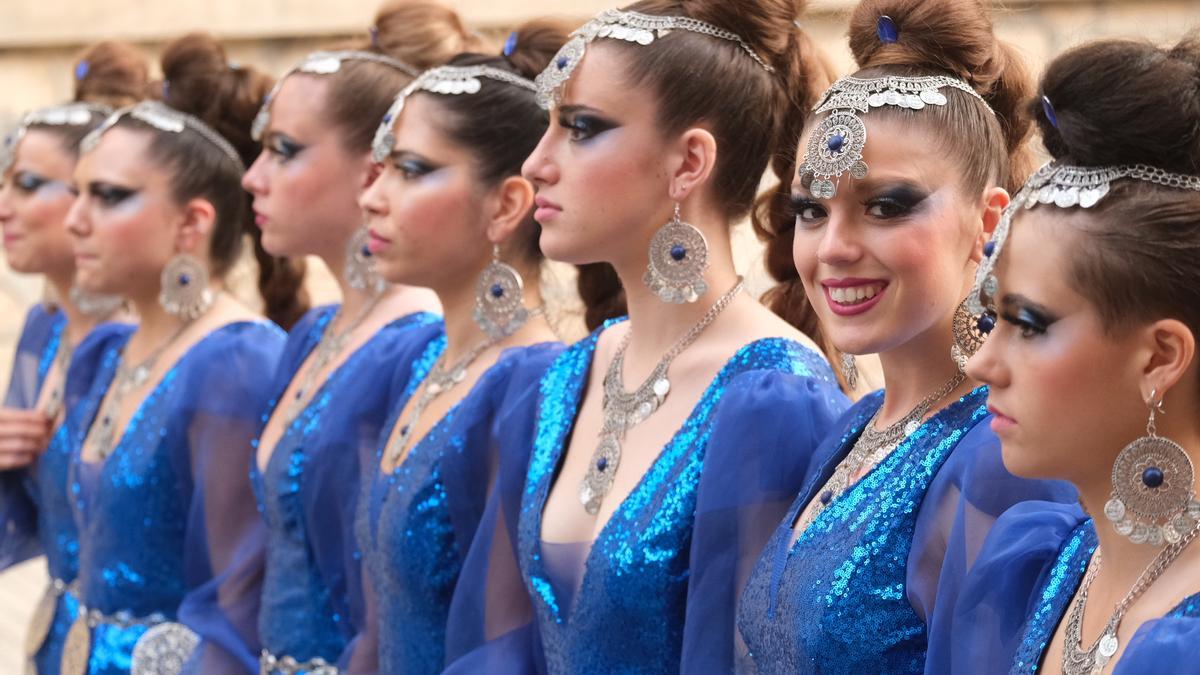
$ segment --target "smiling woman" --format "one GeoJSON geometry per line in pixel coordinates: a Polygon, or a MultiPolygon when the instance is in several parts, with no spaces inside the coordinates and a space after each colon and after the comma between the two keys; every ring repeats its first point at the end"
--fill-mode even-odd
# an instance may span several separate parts
{"type": "Polygon", "coordinates": [[[861,70],[836,82],[820,99],[798,151],[798,171],[793,185],[795,266],[826,335],[839,350],[851,354],[879,353],[885,379],[884,391],[866,397],[846,414],[813,457],[804,486],[755,569],[743,595],[737,623],[747,647],[746,665],[764,673],[808,671],[946,672],[950,610],[971,558],[972,545],[1009,505],[1028,498],[1071,499],[1070,486],[1017,479],[1001,466],[998,443],[986,424],[985,389],[968,380],[961,369],[982,338],[964,302],[986,239],[1009,200],[1005,189],[1021,171],[1028,121],[1017,105],[1030,86],[1011,50],[995,38],[982,1],[862,0],[851,17],[850,46],[861,70]]]}

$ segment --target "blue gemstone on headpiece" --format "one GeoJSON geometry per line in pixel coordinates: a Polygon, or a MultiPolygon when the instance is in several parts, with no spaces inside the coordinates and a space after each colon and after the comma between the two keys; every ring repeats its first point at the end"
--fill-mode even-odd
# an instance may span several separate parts
{"type": "Polygon", "coordinates": [[[386,123],[391,123],[393,115],[389,113],[383,117],[383,121],[386,123]]]}
{"type": "Polygon", "coordinates": [[[877,35],[880,41],[886,44],[896,43],[898,40],[898,28],[892,18],[886,15],[881,15],[877,21],[877,35]]]}
{"type": "Polygon", "coordinates": [[[990,258],[994,253],[996,244],[994,240],[990,240],[984,244],[983,249],[983,256],[990,258]]]}
{"type": "Polygon", "coordinates": [[[565,56],[560,56],[556,61],[556,67],[560,70],[564,70],[569,63],[569,59],[565,56]]]}
{"type": "Polygon", "coordinates": [[[1145,486],[1153,489],[1162,486],[1164,482],[1164,475],[1162,469],[1152,466],[1146,468],[1142,474],[1142,481],[1145,486]]]}
{"type": "Polygon", "coordinates": [[[82,80],[87,76],[90,70],[90,63],[86,60],[84,60],[79,62],[76,66],[74,73],[77,80],[82,80]]]}
{"type": "Polygon", "coordinates": [[[186,274],[181,274],[178,278],[180,285],[185,286],[190,285],[191,281],[190,275],[186,274]]]}
{"type": "Polygon", "coordinates": [[[1047,120],[1054,128],[1058,129],[1058,120],[1053,105],[1047,96],[1043,95],[1041,98],[1042,108],[1047,120]]]}
{"type": "Polygon", "coordinates": [[[602,457],[597,460],[596,466],[598,471],[603,472],[607,469],[608,463],[607,459],[604,457],[602,457]]]}
{"type": "Polygon", "coordinates": [[[836,153],[840,153],[845,144],[846,138],[840,134],[835,134],[828,138],[827,144],[830,151],[836,153]]]}
{"type": "Polygon", "coordinates": [[[499,299],[504,296],[504,291],[503,287],[499,284],[495,284],[490,288],[491,295],[495,298],[499,299]]]}
{"type": "Polygon", "coordinates": [[[680,262],[686,257],[687,251],[685,247],[680,244],[675,244],[670,250],[670,255],[675,262],[680,262]]]}
{"type": "Polygon", "coordinates": [[[503,56],[510,57],[515,51],[518,45],[518,32],[513,30],[509,35],[505,43],[502,53],[503,56]]]}
{"type": "Polygon", "coordinates": [[[977,318],[977,327],[982,334],[989,334],[995,327],[996,322],[994,317],[990,313],[986,313],[977,318]]]}

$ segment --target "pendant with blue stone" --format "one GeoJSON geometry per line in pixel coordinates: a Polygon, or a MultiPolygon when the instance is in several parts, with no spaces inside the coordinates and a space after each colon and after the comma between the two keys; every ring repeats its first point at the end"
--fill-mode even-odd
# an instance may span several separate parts
{"type": "Polygon", "coordinates": [[[656,232],[651,242],[648,268],[643,281],[662,301],[675,304],[695,302],[709,290],[704,275],[708,267],[706,240],[702,233],[692,225],[681,220],[678,206],[676,204],[674,218],[656,232]]]}
{"type": "Polygon", "coordinates": [[[597,515],[604,498],[610,490],[621,459],[621,449],[620,442],[615,434],[605,434],[593,455],[584,480],[581,484],[579,494],[580,501],[589,515],[597,515]]]}
{"type": "Polygon", "coordinates": [[[867,131],[863,122],[853,111],[836,111],[823,120],[814,130],[806,147],[806,155],[798,171],[807,181],[809,190],[813,197],[820,199],[831,199],[836,195],[838,179],[848,173],[855,179],[861,180],[868,175],[868,167],[862,156],[867,137],[867,131]]]}
{"type": "Polygon", "coordinates": [[[1200,508],[1194,497],[1194,467],[1186,452],[1176,443],[1151,432],[1127,445],[1117,457],[1112,470],[1113,491],[1104,507],[1104,514],[1118,532],[1135,543],[1155,546],[1177,542],[1195,526],[1200,508]]]}
{"type": "Polygon", "coordinates": [[[483,271],[477,280],[474,319],[484,333],[493,341],[502,339],[510,335],[528,320],[529,314],[523,303],[523,280],[514,268],[498,260],[493,260],[483,271]]]}

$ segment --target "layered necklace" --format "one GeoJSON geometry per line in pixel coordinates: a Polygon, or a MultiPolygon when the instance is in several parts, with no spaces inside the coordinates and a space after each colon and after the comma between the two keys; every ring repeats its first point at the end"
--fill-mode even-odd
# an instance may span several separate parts
{"type": "Polygon", "coordinates": [[[1087,650],[1082,649],[1081,625],[1090,587],[1100,567],[1102,554],[1098,551],[1088,569],[1068,618],[1064,638],[1063,675],[1083,675],[1102,672],[1119,649],[1120,644],[1117,635],[1120,624],[1129,608],[1166,570],[1182,553],[1187,546],[1200,532],[1200,522],[1192,530],[1177,542],[1166,546],[1145,569],[1130,590],[1116,606],[1101,634],[1087,650]]]}
{"type": "MultiPolygon", "coordinates": [[[[416,428],[420,419],[430,404],[439,397],[455,388],[465,380],[468,368],[485,352],[508,336],[498,336],[494,338],[487,338],[476,345],[466,354],[450,365],[444,363],[445,353],[439,356],[421,385],[421,390],[411,410],[402,422],[399,433],[389,445],[385,454],[390,468],[393,472],[406,456],[413,442],[416,428]]],[[[544,313],[544,307],[538,307],[529,311],[525,317],[518,322],[509,334],[514,333],[531,319],[544,313]]]]}
{"type": "Polygon", "coordinates": [[[838,465],[810,509],[804,525],[809,524],[837,498],[845,492],[865,467],[874,465],[886,458],[904,439],[914,434],[936,403],[944,398],[965,381],[966,375],[959,371],[937,390],[924,398],[898,421],[881,430],[875,426],[883,406],[870,418],[850,452],[838,465]]]}
{"type": "Polygon", "coordinates": [[[339,307],[335,314],[325,326],[313,354],[312,360],[301,383],[288,406],[284,420],[284,429],[289,428],[306,407],[312,394],[318,377],[330,363],[335,361],[350,342],[350,337],[361,325],[379,303],[383,296],[381,292],[374,294],[346,328],[339,333],[334,333],[334,328],[341,316],[345,305],[339,307]]]}
{"type": "Polygon", "coordinates": [[[702,333],[726,308],[743,288],[744,281],[740,276],[735,285],[720,298],[662,357],[646,379],[634,391],[626,391],[623,379],[623,361],[632,333],[632,327],[625,335],[608,367],[604,380],[603,417],[600,439],[579,489],[579,499],[589,515],[597,514],[604,499],[611,489],[622,455],[622,442],[630,429],[644,421],[660,408],[672,388],[667,373],[673,360],[698,339],[702,333]]]}

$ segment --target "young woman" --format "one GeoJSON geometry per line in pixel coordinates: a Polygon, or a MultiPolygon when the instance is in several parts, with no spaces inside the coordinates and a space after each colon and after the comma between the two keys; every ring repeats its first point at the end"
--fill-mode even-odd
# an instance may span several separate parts
{"type": "Polygon", "coordinates": [[[264,247],[275,256],[318,255],[338,280],[343,302],[311,311],[292,331],[258,440],[251,478],[266,525],[265,554],[265,578],[258,624],[264,649],[260,660],[264,672],[301,672],[348,663],[352,639],[363,627],[360,558],[352,531],[359,488],[359,456],[373,451],[393,401],[390,384],[408,341],[437,328],[437,299],[430,290],[385,284],[373,267],[357,197],[378,173],[371,156],[371,142],[380,121],[397,93],[423,69],[443,62],[473,42],[455,12],[430,2],[406,2],[384,9],[376,18],[369,42],[354,49],[310,54],[277,84],[260,114],[257,128],[265,147],[242,181],[254,197],[254,208],[264,247]]]}
{"type": "MultiPolygon", "coordinates": [[[[241,252],[246,231],[251,231],[250,199],[239,187],[246,163],[257,147],[249,140],[250,122],[270,82],[245,67],[231,68],[220,46],[205,35],[190,35],[167,46],[162,57],[164,102],[148,102],[118,111],[84,140],[74,182],[79,195],[66,220],[75,241],[78,286],[87,291],[125,296],[136,311],[140,324],[130,338],[103,355],[93,387],[81,400],[72,421],[76,437],[68,479],[79,530],[79,618],[68,635],[62,664],[65,673],[175,672],[186,659],[200,672],[242,672],[256,668],[255,620],[260,583],[253,569],[241,575],[231,567],[258,519],[246,471],[233,468],[249,466],[259,416],[268,402],[270,380],[284,343],[283,331],[238,303],[223,288],[222,279],[241,252]]],[[[279,288],[269,295],[278,310],[287,294],[279,288]]],[[[260,258],[263,279],[270,278],[272,258],[260,258]]]]}
{"type": "Polygon", "coordinates": [[[520,174],[520,167],[548,126],[546,114],[537,106],[532,80],[566,39],[565,33],[551,25],[535,21],[511,34],[501,56],[462,54],[425,73],[402,92],[381,123],[376,158],[384,162],[381,176],[362,197],[379,272],[392,282],[427,286],[436,292],[445,312],[445,334],[429,337],[398,376],[396,387],[401,393],[377,450],[364,459],[364,491],[359,504],[358,539],[365,558],[373,619],[363,645],[377,644],[377,668],[384,673],[439,673],[460,654],[447,633],[447,621],[461,571],[499,472],[523,473],[529,447],[509,441],[513,422],[504,414],[509,392],[531,386],[561,349],[545,316],[539,281],[542,258],[537,223],[532,219],[533,187],[520,174]]]}
{"type": "Polygon", "coordinates": [[[1023,169],[1021,149],[1029,124],[1017,107],[1030,85],[1008,47],[997,41],[982,3],[971,1],[864,0],[855,7],[850,26],[850,47],[861,70],[837,82],[822,96],[799,150],[799,169],[793,186],[795,263],[827,336],[843,354],[879,353],[885,379],[885,390],[864,398],[846,413],[814,457],[802,490],[758,563],[743,594],[737,621],[746,652],[740,666],[757,672],[946,672],[940,665],[956,588],[992,520],[1011,504],[1027,498],[1072,499],[1070,486],[1019,480],[1004,471],[996,438],[987,427],[986,392],[960,370],[979,340],[976,320],[963,305],[985,240],[1009,199],[1005,189],[1023,169]]]}
{"type": "Polygon", "coordinates": [[[0,214],[8,266],[19,272],[44,275],[48,293],[55,300],[39,303],[30,310],[18,344],[5,407],[0,410],[0,569],[40,554],[46,555],[51,582],[35,613],[25,645],[37,673],[58,673],[63,641],[78,605],[69,589],[77,571],[77,538],[67,491],[68,437],[66,419],[79,395],[86,390],[105,344],[128,329],[105,321],[119,317],[120,299],[86,295],[74,286],[75,264],[71,241],[64,220],[74,198],[71,185],[80,139],[106,119],[109,104],[133,103],[146,87],[147,67],[144,58],[131,46],[118,43],[99,43],[86,51],[75,66],[75,102],[38,110],[25,115],[7,143],[0,165],[0,214]]]}
{"type": "MultiPolygon", "coordinates": [[[[579,284],[595,333],[561,354],[542,379],[539,392],[510,417],[533,437],[529,471],[503,509],[517,518],[516,555],[532,607],[531,667],[550,672],[724,670],[732,657],[734,591],[765,540],[761,519],[779,518],[811,451],[846,404],[826,361],[793,326],[742,292],[730,250],[730,226],[749,213],[769,157],[780,176],[791,174],[790,152],[803,123],[786,112],[809,102],[822,84],[821,61],[794,21],[802,8],[798,2],[673,2],[656,0],[602,13],[579,29],[538,78],[540,103],[551,110],[551,125],[523,169],[537,190],[535,217],[542,226],[540,245],[551,259],[586,265],[579,284]],[[630,320],[599,325],[619,303],[622,288],[630,320]]],[[[491,646],[511,648],[487,663],[494,669],[519,661],[521,642],[496,639],[491,646]]],[[[520,625],[493,601],[483,616],[491,625],[520,625]]],[[[486,591],[502,596],[506,588],[493,582],[486,591]]],[[[772,238],[772,251],[789,243],[772,238]]],[[[510,538],[497,537],[500,553],[510,538]]]]}
{"type": "Polygon", "coordinates": [[[1104,41],[1075,48],[1050,62],[1032,106],[1052,161],[1030,179],[999,226],[991,257],[979,277],[985,304],[998,320],[985,348],[970,362],[968,372],[990,386],[989,404],[1007,468],[1022,476],[1067,480],[1078,488],[1081,505],[1021,504],[1004,515],[990,534],[954,614],[954,671],[978,673],[1137,673],[1190,671],[1200,655],[1200,550],[1194,543],[1200,518],[1194,467],[1200,459],[1200,375],[1195,355],[1200,330],[1200,268],[1192,253],[1200,248],[1200,91],[1179,84],[1200,81],[1200,39],[1194,36],[1169,49],[1132,41],[1104,41]]]}

